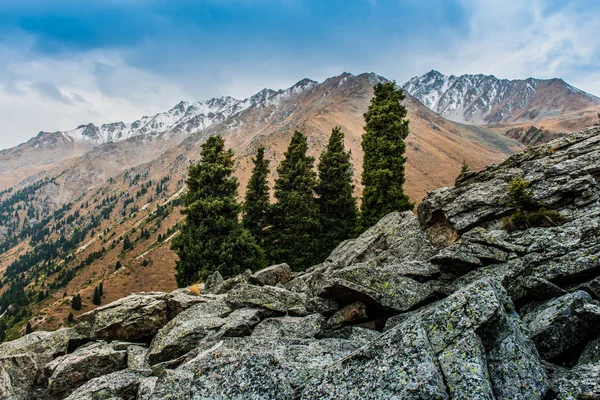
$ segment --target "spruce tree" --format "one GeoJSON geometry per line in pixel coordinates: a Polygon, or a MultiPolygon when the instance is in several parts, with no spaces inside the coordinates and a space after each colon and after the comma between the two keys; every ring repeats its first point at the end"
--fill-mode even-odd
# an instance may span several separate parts
{"type": "Polygon", "coordinates": [[[31,326],[30,322],[27,322],[25,330],[25,335],[29,334],[33,332],[33,330],[31,326]]]}
{"type": "Polygon", "coordinates": [[[271,238],[273,242],[272,248],[269,254],[272,262],[287,262],[294,270],[300,270],[315,264],[319,262],[318,242],[320,230],[317,205],[314,196],[314,189],[316,182],[316,173],[313,169],[314,158],[306,155],[308,147],[306,136],[302,132],[296,131],[280,165],[277,167],[278,177],[275,183],[275,197],[278,201],[273,205],[271,238]]]}
{"type": "Polygon", "coordinates": [[[72,312],[71,311],[68,315],[67,321],[70,323],[73,323],[74,321],[74,317],[72,312]]]}
{"type": "Polygon", "coordinates": [[[266,240],[266,234],[265,229],[268,224],[268,217],[270,209],[270,202],[268,182],[267,182],[269,171],[269,160],[266,160],[264,156],[265,151],[264,147],[259,147],[255,159],[251,177],[248,183],[245,198],[244,206],[243,225],[252,235],[260,246],[265,250],[266,240]]]}
{"type": "Polygon", "coordinates": [[[339,127],[335,127],[332,131],[327,147],[320,157],[320,161],[318,166],[319,180],[315,190],[318,196],[317,201],[322,232],[320,241],[321,247],[320,261],[327,256],[341,241],[353,237],[356,230],[357,214],[357,207],[356,200],[353,196],[354,186],[352,182],[352,169],[350,153],[344,150],[344,134],[339,127]]]}
{"type": "Polygon", "coordinates": [[[374,96],[364,118],[366,123],[362,140],[362,146],[364,154],[362,179],[363,193],[359,223],[359,231],[363,231],[375,224],[384,216],[390,212],[411,210],[414,205],[403,191],[403,186],[405,182],[405,165],[406,159],[404,155],[406,148],[405,140],[409,133],[408,120],[404,119],[407,115],[407,109],[400,102],[406,98],[401,88],[396,88],[395,82],[380,82],[374,86],[374,96]]]}
{"type": "Polygon", "coordinates": [[[78,294],[77,294],[73,296],[71,300],[71,308],[77,311],[81,310],[82,305],[81,300],[81,296],[78,294]]]}
{"type": "Polygon", "coordinates": [[[92,302],[95,305],[100,305],[101,303],[101,297],[100,292],[98,287],[96,287],[94,291],[92,302]]]}
{"type": "Polygon", "coordinates": [[[251,235],[242,225],[238,219],[241,207],[237,199],[238,180],[232,176],[234,163],[232,150],[226,150],[223,138],[219,136],[212,136],[202,145],[200,162],[189,166],[187,184],[188,189],[184,197],[184,207],[183,212],[185,219],[178,235],[173,238],[172,247],[179,257],[176,266],[176,280],[179,286],[183,287],[202,280],[215,271],[219,271],[222,276],[226,278],[236,275],[247,269],[255,270],[265,266],[264,253],[251,235]]]}

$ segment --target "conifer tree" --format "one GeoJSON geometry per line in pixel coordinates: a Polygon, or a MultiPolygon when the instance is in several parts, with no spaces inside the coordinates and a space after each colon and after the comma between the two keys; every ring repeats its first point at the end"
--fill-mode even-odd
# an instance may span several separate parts
{"type": "Polygon", "coordinates": [[[403,191],[403,186],[405,182],[405,165],[406,159],[404,155],[406,148],[405,140],[409,133],[408,120],[403,119],[407,116],[407,109],[400,102],[406,98],[401,88],[396,88],[395,82],[380,82],[374,86],[374,96],[364,118],[366,123],[362,140],[362,146],[364,154],[362,179],[363,193],[359,223],[359,231],[364,231],[376,223],[384,216],[390,212],[411,210],[414,205],[403,191]]]}
{"type": "Polygon", "coordinates": [[[332,131],[327,147],[320,157],[320,161],[318,166],[319,180],[315,190],[318,196],[317,201],[322,232],[321,239],[321,252],[320,256],[321,262],[341,241],[353,237],[356,230],[357,214],[357,207],[356,200],[353,196],[354,186],[352,182],[352,166],[350,160],[350,153],[344,149],[344,134],[339,127],[335,127],[332,131]]]}
{"type": "Polygon", "coordinates": [[[266,234],[265,229],[268,224],[268,217],[270,209],[270,202],[269,189],[267,180],[269,172],[269,161],[264,156],[265,150],[262,146],[258,148],[251,177],[248,183],[245,198],[244,206],[243,225],[252,235],[260,246],[265,250],[266,234]]]}
{"type": "Polygon", "coordinates": [[[77,294],[73,296],[71,300],[71,308],[77,311],[81,310],[82,305],[81,300],[81,296],[78,294],[77,294]]]}
{"type": "Polygon", "coordinates": [[[222,276],[226,278],[241,273],[247,269],[254,270],[265,266],[264,253],[247,230],[242,225],[238,219],[241,207],[237,199],[238,180],[233,176],[233,151],[225,149],[225,142],[221,136],[212,136],[202,145],[200,162],[189,166],[187,184],[188,189],[185,195],[183,212],[185,220],[178,235],[173,239],[172,248],[180,258],[176,265],[176,280],[180,288],[202,280],[215,271],[219,271],[222,276]]]}
{"type": "Polygon", "coordinates": [[[461,166],[461,174],[462,174],[466,173],[470,171],[470,167],[469,166],[464,159],[461,166]]]}
{"type": "Polygon", "coordinates": [[[316,182],[316,173],[313,169],[314,158],[307,155],[308,146],[306,137],[302,132],[296,131],[280,165],[277,167],[278,177],[275,183],[275,197],[278,201],[273,205],[271,238],[273,243],[270,253],[271,262],[287,262],[294,270],[299,270],[319,262],[318,242],[320,230],[317,205],[314,196],[314,189],[316,182]]]}
{"type": "Polygon", "coordinates": [[[101,303],[101,296],[99,290],[97,286],[94,291],[92,302],[95,305],[100,305],[101,303]]]}
{"type": "Polygon", "coordinates": [[[100,282],[100,283],[98,287],[99,292],[100,296],[103,296],[103,282],[100,282]]]}
{"type": "Polygon", "coordinates": [[[74,317],[72,312],[71,311],[68,315],[67,321],[70,323],[73,323],[74,321],[74,317]]]}
{"type": "Polygon", "coordinates": [[[31,326],[30,322],[27,322],[25,331],[25,335],[29,334],[33,332],[33,330],[31,326]]]}

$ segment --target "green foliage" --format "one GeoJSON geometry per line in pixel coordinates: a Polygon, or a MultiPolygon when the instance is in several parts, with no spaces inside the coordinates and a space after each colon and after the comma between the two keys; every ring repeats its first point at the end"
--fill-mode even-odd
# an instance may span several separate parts
{"type": "Polygon", "coordinates": [[[101,303],[101,295],[98,287],[97,286],[94,290],[94,292],[92,302],[95,305],[100,305],[101,303]]]}
{"type": "Polygon", "coordinates": [[[30,322],[27,322],[25,330],[25,335],[29,334],[33,332],[33,330],[31,326],[30,322]]]}
{"type": "Polygon", "coordinates": [[[320,242],[321,253],[319,257],[321,261],[343,240],[353,237],[356,230],[357,216],[357,207],[356,200],[353,196],[354,186],[352,182],[352,169],[350,153],[344,149],[344,134],[339,127],[334,127],[325,151],[321,154],[318,169],[319,180],[315,190],[318,196],[317,201],[322,232],[320,242]]]}
{"type": "Polygon", "coordinates": [[[74,317],[72,312],[70,312],[67,319],[67,322],[72,323],[74,322],[74,317]]]}
{"type": "Polygon", "coordinates": [[[526,209],[533,206],[533,189],[529,187],[532,183],[522,178],[517,178],[512,180],[509,184],[508,192],[510,198],[509,205],[519,210],[526,209]]]}
{"type": "Polygon", "coordinates": [[[251,177],[248,183],[245,198],[242,223],[245,228],[249,231],[261,247],[265,247],[267,233],[265,229],[268,225],[268,219],[270,208],[270,202],[268,182],[267,182],[269,171],[269,160],[265,159],[264,154],[265,150],[264,147],[259,147],[255,159],[251,177]]]}
{"type": "Polygon", "coordinates": [[[390,212],[411,210],[414,205],[403,191],[403,186],[405,182],[405,157],[406,145],[404,141],[409,134],[408,121],[404,119],[407,115],[407,109],[400,102],[406,98],[401,88],[396,88],[395,82],[380,83],[374,86],[375,95],[364,117],[366,124],[364,128],[365,132],[362,139],[362,146],[364,154],[362,179],[363,193],[359,223],[359,231],[364,231],[390,212]]]}
{"type": "Polygon", "coordinates": [[[530,182],[522,178],[517,178],[510,181],[508,190],[510,199],[507,205],[515,209],[513,214],[504,218],[502,222],[502,228],[509,231],[523,230],[533,227],[550,227],[557,226],[564,223],[564,218],[557,212],[543,207],[539,207],[533,200],[534,193],[530,182]]]}
{"type": "Polygon", "coordinates": [[[77,311],[81,310],[82,305],[81,298],[80,294],[75,294],[77,295],[72,296],[71,301],[71,308],[77,311]]]}
{"type": "Polygon", "coordinates": [[[173,238],[172,247],[179,257],[176,267],[176,278],[178,285],[182,287],[203,280],[217,269],[224,278],[239,274],[248,269],[255,270],[265,266],[265,258],[262,250],[248,231],[244,229],[238,219],[241,207],[236,197],[238,182],[233,175],[233,151],[225,149],[224,139],[219,136],[212,136],[202,145],[201,160],[189,167],[187,183],[188,189],[184,198],[184,208],[182,212],[185,216],[185,220],[178,235],[173,238]]]}
{"type": "Polygon", "coordinates": [[[117,261],[115,265],[115,270],[117,270],[121,268],[122,266],[121,262],[119,261],[117,261]]]}
{"type": "Polygon", "coordinates": [[[296,131],[293,135],[289,146],[280,165],[277,167],[278,177],[275,183],[275,197],[277,201],[272,207],[270,241],[268,251],[271,262],[287,262],[294,270],[300,270],[320,262],[318,252],[320,228],[318,208],[314,196],[314,188],[316,184],[316,173],[313,169],[314,158],[307,155],[308,146],[306,137],[302,132],[296,131]]]}
{"type": "Polygon", "coordinates": [[[461,172],[459,173],[463,174],[469,172],[470,172],[470,168],[468,164],[467,164],[465,160],[463,160],[461,167],[461,172]]]}
{"type": "Polygon", "coordinates": [[[123,250],[124,252],[133,248],[133,246],[128,236],[125,236],[123,242],[123,250]]]}

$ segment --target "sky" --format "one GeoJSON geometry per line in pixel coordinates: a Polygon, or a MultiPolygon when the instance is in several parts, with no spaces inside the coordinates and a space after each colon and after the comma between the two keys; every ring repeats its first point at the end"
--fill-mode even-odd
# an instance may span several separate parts
{"type": "Polygon", "coordinates": [[[0,0],[0,148],[11,147],[27,140],[41,131],[68,130],[85,123],[128,122],[169,109],[181,100],[196,101],[227,95],[243,99],[265,88],[284,89],[305,77],[320,81],[345,72],[355,73],[374,72],[401,83],[434,69],[446,74],[492,74],[500,78],[560,78],[592,94],[600,95],[600,0],[183,0],[0,0]]]}

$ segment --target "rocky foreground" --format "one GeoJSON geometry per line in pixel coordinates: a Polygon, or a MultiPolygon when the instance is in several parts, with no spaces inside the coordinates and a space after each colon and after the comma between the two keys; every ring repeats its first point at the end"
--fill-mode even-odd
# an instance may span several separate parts
{"type": "Polygon", "coordinates": [[[325,262],[300,273],[292,273],[285,263],[223,281],[217,273],[211,276],[200,296],[183,289],[170,293],[138,293],[80,316],[75,327],[52,332],[37,332],[0,346],[0,399],[498,399],[600,399],[600,129],[593,128],[529,150],[481,172],[462,175],[456,185],[429,193],[417,213],[392,213],[358,238],[342,243],[325,262]],[[508,203],[508,183],[519,176],[531,181],[537,203],[559,211],[567,222],[555,228],[533,228],[511,233],[501,230],[501,219],[512,211],[508,203]]]}

